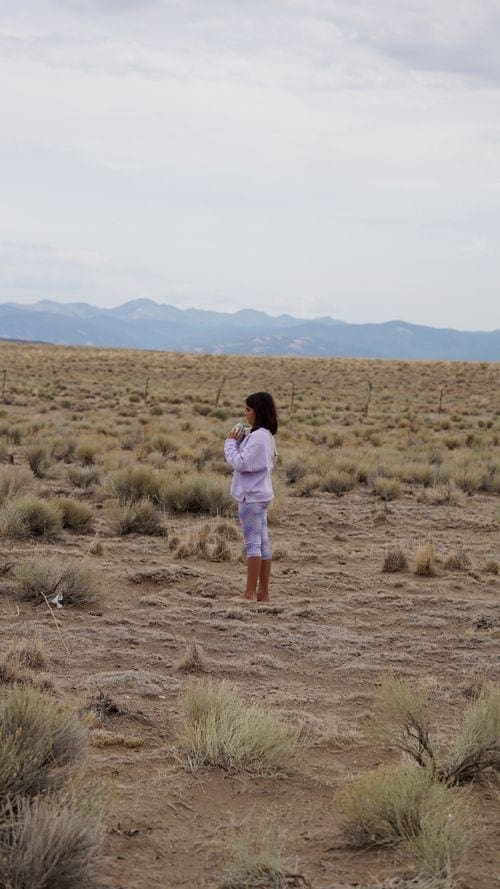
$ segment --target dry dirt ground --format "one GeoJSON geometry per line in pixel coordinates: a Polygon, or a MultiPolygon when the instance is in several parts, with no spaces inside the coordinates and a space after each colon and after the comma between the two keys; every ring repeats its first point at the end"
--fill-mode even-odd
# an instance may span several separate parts
{"type": "MultiPolygon", "coordinates": [[[[243,563],[175,559],[164,538],[139,535],[120,537],[108,531],[98,505],[96,524],[104,547],[101,555],[88,552],[92,536],[66,533],[52,541],[0,540],[1,562],[14,563],[36,553],[65,558],[82,557],[99,572],[103,587],[102,602],[91,610],[62,609],[55,617],[44,607],[18,603],[5,587],[0,598],[1,646],[39,634],[48,654],[50,675],[61,698],[79,706],[102,689],[130,712],[93,731],[90,768],[97,782],[105,782],[109,795],[102,873],[103,885],[117,889],[217,887],[224,872],[224,849],[233,828],[265,817],[284,827],[289,868],[305,875],[315,889],[329,889],[340,884],[371,885],[409,869],[409,864],[387,849],[362,851],[346,847],[340,834],[337,795],[350,777],[382,763],[397,761],[397,754],[378,748],[368,734],[370,709],[380,676],[387,670],[430,689],[438,732],[447,736],[466,704],[468,692],[477,677],[498,678],[500,577],[484,571],[484,564],[499,557],[498,494],[477,491],[456,504],[437,505],[418,500],[409,488],[385,509],[366,486],[359,486],[342,497],[323,492],[300,498],[287,488],[271,528],[271,540],[280,557],[274,563],[270,605],[259,606],[240,600],[245,571],[243,563]],[[185,683],[197,680],[179,670],[177,664],[192,638],[202,646],[212,678],[230,680],[245,700],[264,703],[292,719],[307,718],[318,731],[301,770],[287,776],[264,778],[213,771],[192,775],[184,769],[178,753],[177,735],[181,717],[178,696],[185,683]],[[438,557],[437,577],[417,577],[411,570],[411,556],[422,541],[432,537],[438,557]],[[384,552],[397,544],[410,554],[410,570],[399,574],[382,573],[384,552]],[[468,570],[454,571],[444,567],[444,555],[463,546],[472,562],[468,570]]],[[[482,832],[466,863],[461,884],[470,889],[498,888],[498,792],[492,784],[470,790],[482,832]]],[[[175,515],[169,521],[170,538],[214,520],[175,515]]],[[[60,479],[45,479],[45,492],[61,490],[60,479]]]]}

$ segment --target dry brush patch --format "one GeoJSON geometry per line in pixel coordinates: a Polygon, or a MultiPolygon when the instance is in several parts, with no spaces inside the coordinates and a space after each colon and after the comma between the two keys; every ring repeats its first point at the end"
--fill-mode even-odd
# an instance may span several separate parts
{"type": "Polygon", "coordinates": [[[230,685],[224,681],[216,683],[208,679],[190,684],[180,697],[185,720],[180,735],[180,748],[187,768],[193,771],[203,768],[221,768],[227,771],[247,771],[254,774],[273,774],[294,770],[299,765],[304,745],[300,732],[281,721],[265,708],[255,705],[244,705],[230,685]]]}

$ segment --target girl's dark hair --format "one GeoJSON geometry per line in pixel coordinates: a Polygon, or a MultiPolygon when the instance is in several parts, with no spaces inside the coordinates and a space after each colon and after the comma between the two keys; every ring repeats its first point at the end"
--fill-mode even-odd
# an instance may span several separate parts
{"type": "Polygon", "coordinates": [[[277,432],[278,426],[278,422],[275,404],[271,395],[266,392],[257,392],[246,397],[246,405],[255,411],[255,420],[252,429],[253,432],[259,428],[267,428],[273,435],[277,432]]]}

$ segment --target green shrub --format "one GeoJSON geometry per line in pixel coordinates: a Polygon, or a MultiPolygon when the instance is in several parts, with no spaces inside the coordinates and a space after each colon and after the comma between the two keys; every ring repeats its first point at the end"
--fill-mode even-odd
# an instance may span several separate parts
{"type": "Polygon", "coordinates": [[[140,533],[148,535],[166,535],[166,528],[163,517],[149,498],[135,502],[126,503],[118,500],[108,501],[105,508],[106,519],[111,529],[121,535],[133,533],[140,533]]]}
{"type": "Polygon", "coordinates": [[[113,495],[117,497],[120,502],[125,503],[134,503],[145,500],[146,498],[153,499],[158,496],[159,482],[159,475],[154,469],[148,466],[138,465],[133,465],[117,471],[112,476],[110,482],[113,495]]]}
{"type": "Polygon", "coordinates": [[[42,792],[60,787],[67,779],[68,771],[83,760],[86,749],[86,730],[71,712],[51,698],[30,686],[14,685],[0,700],[0,801],[13,802],[20,797],[32,797],[42,792]]]}
{"type": "Polygon", "coordinates": [[[92,569],[83,564],[72,564],[63,566],[48,562],[40,558],[27,561],[18,565],[14,573],[15,590],[22,600],[29,601],[36,603],[57,596],[61,596],[61,604],[68,605],[84,606],[93,604],[100,598],[101,586],[98,576],[92,569]]]}
{"type": "Polygon", "coordinates": [[[32,473],[26,467],[18,466],[5,467],[0,466],[0,506],[4,501],[27,491],[33,487],[34,481],[32,473]]]}
{"type": "Polygon", "coordinates": [[[158,494],[158,500],[161,505],[173,512],[214,515],[230,515],[234,510],[234,504],[228,490],[227,480],[213,473],[187,473],[182,476],[176,476],[162,477],[158,494]]]}
{"type": "Polygon", "coordinates": [[[35,477],[40,478],[44,478],[51,466],[51,462],[50,449],[44,443],[34,442],[26,446],[25,453],[28,463],[35,477]]]}
{"type": "Polygon", "coordinates": [[[72,466],[68,471],[68,480],[76,487],[87,489],[95,485],[100,484],[100,474],[99,470],[92,466],[72,466]]]}
{"type": "Polygon", "coordinates": [[[23,538],[31,536],[44,536],[49,537],[55,535],[62,527],[62,519],[61,512],[56,504],[31,496],[26,496],[21,498],[13,499],[4,504],[0,512],[0,534],[5,537],[18,538],[23,538]]]}
{"type": "Polygon", "coordinates": [[[327,473],[320,486],[322,490],[330,493],[334,493],[340,496],[353,488],[355,484],[355,478],[349,472],[338,469],[337,470],[333,469],[327,473]]]}
{"type": "Polygon", "coordinates": [[[50,794],[30,801],[24,799],[5,819],[2,834],[2,853],[0,857],[0,886],[18,889],[99,889],[94,877],[94,866],[100,840],[97,819],[89,817],[88,813],[77,808],[74,802],[60,795],[50,794]]]}
{"type": "Polygon", "coordinates": [[[412,857],[420,872],[433,880],[439,881],[438,885],[450,886],[454,884],[465,855],[475,840],[476,832],[474,828],[470,811],[466,801],[461,795],[442,784],[432,784],[422,802],[419,815],[420,827],[418,834],[407,839],[404,845],[405,851],[412,857]]]}
{"type": "Polygon", "coordinates": [[[451,761],[443,771],[446,780],[452,783],[463,783],[472,780],[486,769],[500,770],[500,687],[488,684],[468,706],[451,748],[451,761]]]}
{"type": "Polygon", "coordinates": [[[251,823],[244,830],[233,834],[228,843],[226,854],[226,878],[221,885],[221,889],[259,889],[259,887],[273,887],[273,889],[285,889],[289,886],[298,886],[303,884],[294,880],[298,875],[287,873],[284,868],[283,857],[284,836],[274,823],[252,818],[251,823]]]}
{"type": "Polygon", "coordinates": [[[60,509],[62,518],[62,527],[71,530],[85,532],[91,531],[93,526],[93,515],[92,508],[87,504],[70,497],[61,496],[53,499],[53,503],[60,509]]]}
{"type": "Polygon", "coordinates": [[[423,800],[429,792],[432,781],[430,771],[412,765],[385,768],[370,772],[354,780],[351,784],[340,796],[338,801],[343,820],[343,831],[349,842],[356,846],[391,845],[418,835],[420,828],[420,815],[423,800]]]}
{"type": "Polygon", "coordinates": [[[391,501],[398,498],[402,495],[403,489],[400,481],[396,478],[388,478],[384,476],[378,476],[373,479],[372,484],[373,493],[385,501],[391,501]]]}
{"type": "Polygon", "coordinates": [[[201,680],[185,689],[181,699],[185,719],[180,742],[187,766],[191,770],[202,768],[221,768],[228,771],[246,771],[256,774],[271,774],[290,770],[296,767],[301,757],[303,743],[298,731],[290,728],[262,707],[255,705],[248,706],[240,701],[230,686],[226,682],[214,683],[209,680],[201,680]]]}

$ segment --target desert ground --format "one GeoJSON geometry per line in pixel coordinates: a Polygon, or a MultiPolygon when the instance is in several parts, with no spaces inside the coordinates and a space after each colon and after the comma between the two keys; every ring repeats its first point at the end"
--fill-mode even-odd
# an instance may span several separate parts
{"type": "MultiPolygon", "coordinates": [[[[1,654],[37,638],[47,659],[35,678],[85,720],[89,741],[88,767],[93,784],[104,789],[103,840],[95,861],[98,884],[109,889],[220,887],[228,880],[228,850],[240,832],[279,831],[287,883],[251,883],[256,886],[305,885],[320,889],[418,884],[418,869],[410,855],[393,845],[355,847],[347,841],[338,799],[353,780],[368,771],[399,762],[401,753],[376,739],[371,729],[373,704],[383,676],[391,673],[428,697],[437,746],[444,751],[478,688],[498,680],[500,561],[500,364],[210,356],[3,343],[0,347],[3,388],[0,413],[1,654]],[[263,389],[273,392],[279,409],[278,457],[270,532],[274,555],[270,605],[241,600],[245,569],[235,510],[228,497],[231,474],[222,458],[225,433],[242,417],[245,395],[263,389]],[[245,705],[262,705],[305,738],[301,761],[269,773],[233,768],[189,767],[183,744],[183,694],[189,686],[208,681],[229,683],[245,705]],[[58,603],[26,593],[26,564],[57,571],[75,563],[91,571],[95,588],[89,601],[58,603]],[[31,527],[23,512],[30,497],[52,504],[70,499],[87,507],[86,518],[31,527]],[[407,557],[398,570],[387,570],[390,550],[407,557]],[[98,711],[99,694],[114,705],[98,711]]],[[[476,889],[498,888],[498,785],[489,770],[463,788],[478,832],[456,876],[456,885],[476,889]]]]}

